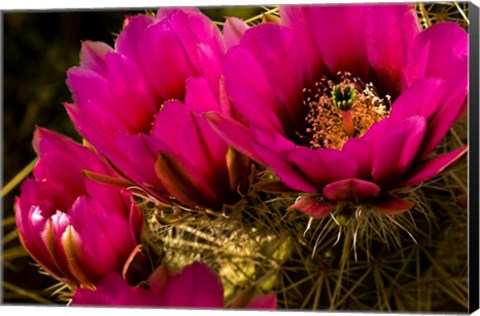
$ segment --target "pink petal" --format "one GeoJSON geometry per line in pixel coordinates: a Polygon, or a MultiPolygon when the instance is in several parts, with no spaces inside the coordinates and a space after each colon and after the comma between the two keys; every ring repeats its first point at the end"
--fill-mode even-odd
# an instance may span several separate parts
{"type": "Polygon", "coordinates": [[[80,63],[81,67],[87,68],[92,70],[98,73],[103,76],[105,76],[107,71],[105,64],[105,57],[107,53],[114,51],[112,47],[102,42],[85,41],[82,42],[82,46],[80,54],[80,63]]]}
{"type": "MultiPolygon", "coordinates": [[[[39,188],[37,194],[45,198],[50,198],[51,201],[55,201],[55,205],[58,209],[67,210],[76,197],[85,193],[84,177],[81,171],[82,164],[73,157],[68,157],[68,152],[67,150],[63,157],[61,152],[49,152],[44,155],[36,166],[34,174],[39,181],[45,181],[46,185],[42,188],[39,188]],[[59,196],[54,196],[53,192],[58,193],[56,186],[57,185],[64,187],[59,189],[64,193],[59,196]],[[49,189],[52,189],[52,193],[48,192],[49,189]]],[[[75,158],[80,159],[85,158],[85,155],[79,155],[75,158]]]]}
{"type": "Polygon", "coordinates": [[[324,185],[342,179],[354,177],[357,169],[355,162],[342,152],[336,150],[324,149],[315,150],[305,147],[298,147],[298,148],[290,152],[288,158],[304,176],[308,179],[310,183],[314,184],[317,190],[321,190],[324,185]]]}
{"type": "Polygon", "coordinates": [[[224,140],[216,133],[208,122],[208,121],[192,112],[185,118],[184,124],[181,127],[178,135],[180,147],[180,155],[184,157],[197,171],[200,176],[218,193],[228,191],[228,186],[225,185],[228,183],[228,172],[226,162],[226,156],[228,147],[224,140]]]}
{"type": "Polygon", "coordinates": [[[34,148],[37,155],[41,157],[45,155],[46,153],[54,151],[62,151],[70,154],[75,157],[80,154],[83,149],[80,145],[76,143],[71,139],[65,136],[50,130],[41,127],[37,127],[35,130],[32,143],[34,148]]]}
{"type": "Polygon", "coordinates": [[[321,56],[313,40],[314,35],[313,34],[316,30],[311,28],[308,22],[308,7],[298,6],[280,6],[280,13],[282,25],[288,26],[292,28],[294,35],[299,47],[302,47],[301,53],[303,54],[304,61],[302,67],[305,80],[312,85],[318,78],[318,73],[324,73],[326,69],[321,56]]]}
{"type": "Polygon", "coordinates": [[[132,250],[135,248],[135,242],[130,237],[130,229],[128,223],[128,219],[121,214],[115,213],[111,211],[107,212],[97,201],[84,197],[80,197],[69,212],[72,226],[78,236],[80,243],[76,245],[79,249],[82,260],[81,265],[86,267],[90,266],[101,276],[105,275],[109,272],[114,271],[120,271],[123,264],[132,250]]]}
{"type": "Polygon", "coordinates": [[[418,184],[427,180],[440,173],[451,165],[458,161],[462,157],[467,153],[468,147],[463,147],[454,151],[438,156],[423,163],[409,172],[411,175],[407,180],[403,182],[400,186],[409,186],[418,184]]]}
{"type": "Polygon", "coordinates": [[[389,215],[397,215],[407,211],[416,205],[416,203],[411,201],[399,198],[393,197],[383,197],[376,200],[372,205],[373,208],[379,211],[389,215]]]}
{"type": "Polygon", "coordinates": [[[186,267],[177,275],[169,279],[164,292],[165,298],[166,306],[171,307],[185,307],[220,308],[224,308],[223,295],[223,286],[220,279],[213,270],[203,263],[196,262],[186,267]]]}
{"type": "MultiPolygon", "coordinates": [[[[58,277],[62,277],[62,272],[58,268],[52,259],[48,250],[41,237],[47,219],[42,216],[39,208],[34,206],[21,207],[22,202],[21,198],[16,198],[15,205],[15,219],[17,227],[17,231],[21,242],[33,258],[38,262],[46,269],[54,275],[58,277]]],[[[22,186],[22,190],[27,187],[24,182],[22,186]]]]}
{"type": "Polygon", "coordinates": [[[217,195],[196,169],[187,161],[182,157],[163,152],[159,152],[155,165],[155,173],[165,189],[176,199],[177,199],[183,204],[192,207],[197,206],[202,206],[212,208],[219,207],[217,204],[217,195]]]}
{"type": "Polygon", "coordinates": [[[357,166],[357,170],[356,177],[364,179],[372,179],[372,167],[375,155],[379,146],[387,133],[391,128],[391,124],[390,119],[386,118],[380,122],[374,123],[362,137],[356,138],[351,138],[343,145],[342,152],[346,153],[350,158],[354,160],[357,166]]]}
{"type": "Polygon", "coordinates": [[[380,187],[374,183],[354,178],[336,181],[329,184],[323,189],[323,193],[325,197],[332,201],[348,201],[359,202],[369,197],[376,196],[380,193],[380,187]]]}
{"type": "Polygon", "coordinates": [[[101,105],[90,101],[78,106],[73,104],[65,103],[64,104],[66,110],[75,127],[80,134],[97,148],[97,150],[102,151],[97,145],[102,144],[100,147],[108,147],[110,142],[109,139],[116,133],[123,128],[123,125],[118,118],[114,117],[111,113],[101,110],[101,105]]]}
{"type": "Polygon", "coordinates": [[[385,184],[392,183],[396,177],[406,172],[415,157],[416,157],[426,131],[426,121],[424,117],[420,116],[413,116],[392,127],[391,131],[387,134],[379,147],[373,162],[372,175],[376,183],[385,184]]]}
{"type": "Polygon", "coordinates": [[[308,23],[313,32],[313,40],[330,72],[334,74],[340,71],[344,72],[347,71],[358,77],[364,78],[368,75],[369,66],[367,53],[365,25],[365,18],[368,13],[366,5],[324,5],[310,7],[305,23],[308,23]]]}
{"type": "Polygon", "coordinates": [[[165,25],[170,28],[170,32],[175,33],[179,41],[184,48],[186,53],[193,65],[199,65],[200,61],[197,54],[199,44],[205,45],[211,48],[212,55],[216,60],[222,57],[224,51],[221,33],[218,27],[206,16],[197,8],[176,9],[158,10],[157,17],[161,23],[165,22],[165,25]],[[195,30],[195,32],[191,32],[190,30],[195,30]]]}
{"type": "Polygon", "coordinates": [[[201,43],[197,45],[198,64],[197,67],[199,72],[207,81],[211,91],[218,95],[222,71],[223,61],[223,55],[216,51],[210,46],[204,43],[201,43]]]}
{"type": "Polygon", "coordinates": [[[309,175],[304,173],[289,159],[290,151],[272,149],[267,146],[270,144],[262,145],[253,144],[252,146],[262,162],[271,168],[284,184],[294,190],[305,192],[317,192],[318,188],[315,184],[310,182],[309,175]]]}
{"type": "Polygon", "coordinates": [[[115,50],[133,60],[138,61],[140,52],[139,49],[139,42],[142,35],[146,28],[151,24],[155,22],[155,20],[153,17],[145,15],[138,15],[130,19],[127,26],[123,30],[118,37],[115,43],[115,50]]]}
{"type": "Polygon", "coordinates": [[[440,78],[453,83],[462,83],[468,75],[468,34],[456,23],[445,22],[443,23],[438,23],[420,33],[415,39],[408,58],[408,63],[405,72],[405,78],[408,86],[418,79],[425,78],[440,78]]]}
{"type": "Polygon", "coordinates": [[[118,54],[108,54],[106,57],[106,63],[108,71],[108,84],[112,100],[115,105],[109,112],[120,118],[125,125],[125,130],[131,133],[145,132],[149,130],[150,124],[153,120],[154,116],[158,109],[160,100],[155,98],[153,92],[144,80],[140,71],[137,66],[125,57],[118,54]]]}
{"type": "Polygon", "coordinates": [[[256,142],[255,137],[251,129],[248,128],[232,118],[219,113],[210,112],[203,115],[203,116],[210,124],[215,131],[230,145],[242,153],[255,160],[262,162],[262,161],[252,146],[252,143],[256,142]]]}
{"type": "Polygon", "coordinates": [[[287,114],[272,89],[269,82],[263,67],[253,54],[238,46],[229,50],[225,57],[225,65],[224,69],[226,90],[235,104],[235,108],[249,124],[273,132],[283,132],[282,122],[281,117],[286,120],[287,114]]]}
{"type": "Polygon", "coordinates": [[[214,69],[220,70],[220,65],[223,49],[220,32],[214,23],[197,9],[192,8],[187,10],[177,9],[162,11],[158,15],[159,21],[147,27],[141,36],[139,43],[139,57],[143,71],[149,82],[162,97],[166,100],[171,98],[182,99],[185,91],[185,82],[188,77],[199,75],[204,71],[206,76],[213,81],[218,80],[220,73],[215,75],[214,69]],[[188,31],[195,30],[195,32],[188,31]]]}
{"type": "Polygon", "coordinates": [[[260,295],[255,298],[249,305],[248,308],[250,309],[261,310],[265,309],[269,310],[273,310],[277,309],[277,295],[274,293],[267,293],[269,294],[260,295]]]}
{"type": "Polygon", "coordinates": [[[118,133],[113,139],[106,153],[111,163],[114,167],[116,172],[122,175],[122,177],[134,183],[142,190],[162,201],[168,201],[167,194],[164,187],[155,174],[154,168],[157,155],[159,151],[167,151],[172,152],[171,148],[159,139],[142,134],[134,135],[126,135],[122,133],[118,133]]]}
{"type": "MultiPolygon", "coordinates": [[[[288,29],[272,23],[268,23],[259,25],[245,32],[240,44],[240,47],[251,53],[255,57],[259,64],[263,66],[262,72],[266,76],[268,83],[276,97],[273,109],[286,129],[290,130],[298,127],[298,123],[303,125],[306,113],[298,108],[303,108],[302,101],[303,96],[302,91],[305,86],[302,70],[303,62],[300,50],[291,50],[292,47],[298,45],[295,37],[295,33],[288,29]]],[[[257,82],[258,89],[262,87],[261,83],[257,82]]]]}
{"type": "Polygon", "coordinates": [[[139,59],[142,71],[148,82],[164,100],[174,98],[179,99],[183,99],[186,79],[196,74],[196,70],[189,57],[176,32],[172,32],[172,22],[168,19],[164,19],[149,26],[142,34],[138,44],[139,52],[139,59]]]}
{"type": "Polygon", "coordinates": [[[442,101],[441,109],[435,117],[430,120],[428,128],[422,148],[422,150],[419,156],[423,159],[431,152],[435,149],[456,121],[461,118],[461,114],[466,115],[465,109],[467,104],[468,78],[464,78],[464,82],[458,82],[458,86],[450,90],[450,93],[442,101]]]}
{"type": "Polygon", "coordinates": [[[197,15],[201,14],[200,10],[198,8],[194,7],[169,8],[168,7],[166,8],[159,8],[156,14],[156,18],[159,20],[169,17],[175,14],[183,12],[188,14],[197,15]]]}
{"type": "Polygon", "coordinates": [[[69,269],[79,284],[89,288],[94,288],[94,284],[98,282],[102,275],[94,265],[94,261],[89,256],[82,243],[81,239],[78,234],[71,225],[69,225],[61,238],[62,245],[69,264],[69,269]]]}
{"type": "Polygon", "coordinates": [[[332,212],[335,208],[336,204],[329,201],[324,200],[323,197],[317,196],[304,195],[297,198],[294,204],[288,207],[287,210],[296,210],[301,212],[309,216],[316,218],[321,218],[326,216],[332,212]]]}
{"type": "Polygon", "coordinates": [[[102,279],[98,285],[96,291],[80,288],[76,289],[71,305],[74,306],[135,306],[139,307],[160,306],[164,306],[162,298],[157,296],[156,294],[138,287],[131,287],[116,273],[110,273],[102,279]]]}
{"type": "MultiPolygon", "coordinates": [[[[107,78],[101,76],[97,73],[89,69],[77,67],[72,67],[67,73],[67,83],[73,94],[73,99],[77,108],[71,114],[79,116],[78,121],[83,123],[83,126],[76,125],[77,129],[86,127],[85,121],[89,121],[100,129],[107,133],[115,133],[119,130],[129,130],[131,127],[118,112],[118,108],[112,98],[112,96],[107,78]]],[[[74,110],[72,107],[70,110],[74,110]]]]}
{"type": "Polygon", "coordinates": [[[225,48],[228,49],[233,46],[238,45],[243,34],[249,27],[246,23],[239,19],[235,17],[227,17],[223,29],[225,48]]]}
{"type": "Polygon", "coordinates": [[[58,210],[52,217],[47,220],[46,224],[41,236],[50,254],[52,260],[61,273],[57,277],[61,280],[68,280],[67,283],[74,282],[75,278],[71,273],[69,268],[69,264],[61,239],[62,236],[69,226],[70,220],[68,215],[58,210]]]}
{"type": "Polygon", "coordinates": [[[214,92],[205,78],[201,77],[197,77],[195,78],[188,78],[187,83],[185,102],[186,106],[190,109],[198,112],[219,111],[221,110],[218,97],[214,92]]]}
{"type": "Polygon", "coordinates": [[[447,91],[443,80],[437,79],[420,79],[415,82],[399,96],[392,106],[390,118],[393,122],[399,122],[411,116],[418,115],[423,116],[428,120],[435,116],[438,112],[442,110],[443,102],[447,91]]]}
{"type": "Polygon", "coordinates": [[[112,100],[109,91],[108,83],[107,79],[96,72],[87,68],[77,67],[73,67],[68,70],[67,75],[67,83],[73,94],[73,101],[79,106],[93,101],[96,104],[100,104],[99,111],[108,111],[109,109],[113,109],[112,100]]]}
{"type": "Polygon", "coordinates": [[[387,4],[385,5],[371,5],[365,7],[366,23],[365,29],[368,58],[376,73],[376,80],[380,85],[382,91],[378,91],[383,95],[388,94],[393,97],[397,96],[403,88],[403,70],[406,63],[407,53],[412,44],[414,37],[420,32],[420,25],[417,20],[416,13],[412,5],[408,4],[387,4]]]}
{"type": "Polygon", "coordinates": [[[188,116],[189,112],[185,105],[182,102],[175,100],[171,101],[167,101],[156,115],[155,120],[153,124],[151,134],[157,138],[161,140],[169,146],[176,152],[178,152],[180,144],[179,143],[178,133],[185,120],[188,116]]]}

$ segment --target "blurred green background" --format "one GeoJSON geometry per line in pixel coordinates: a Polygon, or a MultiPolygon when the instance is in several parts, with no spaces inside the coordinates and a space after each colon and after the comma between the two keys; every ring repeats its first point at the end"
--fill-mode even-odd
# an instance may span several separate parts
{"type": "MultiPolygon", "coordinates": [[[[67,116],[62,104],[72,100],[65,82],[67,69],[79,64],[79,53],[82,40],[103,41],[113,46],[115,35],[121,32],[124,16],[153,11],[157,9],[141,8],[137,10],[123,11],[59,11],[3,12],[3,19],[3,182],[2,187],[35,158],[31,143],[32,136],[35,126],[45,127],[72,137],[77,141],[81,140],[67,116]]],[[[2,285],[3,303],[45,303],[50,291],[44,290],[57,283],[49,277],[38,273],[38,269],[16,238],[15,225],[13,218],[13,201],[20,191],[18,186],[3,198],[3,253],[2,257],[3,281],[2,285]]],[[[262,9],[258,7],[234,7],[224,8],[206,7],[201,10],[215,21],[223,22],[225,16],[234,16],[248,18],[260,13],[262,9]]],[[[51,297],[48,301],[55,302],[55,298],[51,297]]]]}

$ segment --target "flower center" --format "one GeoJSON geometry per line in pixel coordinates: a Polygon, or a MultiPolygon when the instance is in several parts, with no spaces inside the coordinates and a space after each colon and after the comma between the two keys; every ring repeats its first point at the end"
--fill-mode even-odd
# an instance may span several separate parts
{"type": "Polygon", "coordinates": [[[313,89],[304,88],[304,105],[308,107],[308,113],[305,119],[308,124],[306,131],[308,135],[303,137],[308,139],[311,148],[323,148],[342,149],[344,144],[349,138],[362,136],[370,127],[373,124],[380,121],[389,114],[391,106],[389,94],[382,98],[379,97],[377,91],[372,83],[365,84],[358,78],[352,78],[351,74],[347,72],[343,73],[337,73],[339,79],[337,83],[324,77],[316,83],[313,89]]]}

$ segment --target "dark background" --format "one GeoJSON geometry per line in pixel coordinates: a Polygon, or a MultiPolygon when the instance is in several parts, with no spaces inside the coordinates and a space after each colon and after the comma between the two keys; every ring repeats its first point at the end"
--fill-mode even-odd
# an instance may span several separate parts
{"type": "MultiPolygon", "coordinates": [[[[104,41],[113,47],[115,35],[121,32],[124,16],[153,11],[157,9],[142,8],[137,10],[121,11],[67,11],[3,12],[3,20],[3,149],[3,186],[36,157],[31,144],[32,134],[36,126],[45,127],[69,136],[78,141],[81,141],[63,107],[63,102],[71,102],[71,97],[65,82],[67,69],[79,64],[79,53],[82,40],[104,41]]],[[[49,277],[39,273],[33,261],[23,249],[16,237],[13,219],[13,200],[19,193],[19,185],[3,198],[3,211],[2,266],[3,272],[2,291],[4,303],[40,303],[39,298],[44,297],[54,302],[59,300],[53,297],[48,298],[50,291],[44,290],[57,283],[49,277]]],[[[220,8],[211,7],[200,9],[215,21],[223,22],[225,16],[251,17],[261,12],[261,8],[252,7],[220,8]]]]}

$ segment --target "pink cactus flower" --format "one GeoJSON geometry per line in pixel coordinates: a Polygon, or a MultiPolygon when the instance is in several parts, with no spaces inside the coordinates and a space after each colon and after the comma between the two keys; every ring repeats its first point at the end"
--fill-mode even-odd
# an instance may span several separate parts
{"type": "Polygon", "coordinates": [[[246,26],[241,20],[229,19],[224,28],[225,36],[219,31],[218,27],[197,9],[160,9],[156,16],[140,15],[126,19],[124,29],[118,37],[114,48],[100,42],[84,42],[81,52],[80,66],[69,69],[67,83],[73,94],[74,104],[66,104],[67,111],[78,131],[128,179],[143,191],[167,204],[177,204],[191,208],[221,209],[224,203],[235,203],[239,198],[238,192],[243,190],[247,183],[248,160],[230,148],[198,114],[208,111],[219,111],[227,115],[232,115],[229,102],[225,95],[221,78],[221,68],[225,48],[237,44],[246,26]]]}
{"type": "Polygon", "coordinates": [[[139,242],[143,226],[143,217],[130,194],[112,186],[107,186],[86,178],[82,172],[87,170],[100,174],[113,176],[113,171],[106,167],[93,151],[72,141],[66,137],[45,129],[39,128],[34,133],[33,146],[40,159],[34,170],[34,179],[28,179],[21,185],[21,196],[16,198],[15,207],[16,222],[20,239],[31,256],[51,275],[72,287],[81,286],[93,288],[100,279],[112,271],[121,271],[126,260],[139,242]]]}
{"type": "Polygon", "coordinates": [[[369,205],[388,214],[399,214],[415,205],[396,189],[417,185],[435,176],[466,153],[466,147],[432,157],[432,153],[453,124],[466,113],[468,82],[468,34],[456,23],[439,23],[422,31],[413,7],[407,4],[381,5],[289,6],[280,8],[282,25],[262,24],[246,30],[240,42],[226,53],[224,71],[226,90],[231,97],[236,111],[241,114],[246,123],[240,123],[220,113],[209,113],[205,116],[224,139],[240,151],[272,169],[289,189],[306,193],[292,207],[315,217],[322,217],[330,213],[341,202],[369,205]]]}
{"type": "MultiPolygon", "coordinates": [[[[215,309],[224,307],[223,287],[221,281],[215,272],[203,263],[196,262],[187,266],[178,274],[172,275],[163,264],[148,279],[148,288],[136,287],[131,287],[117,274],[113,273],[106,276],[99,284],[96,291],[85,289],[77,289],[72,300],[72,306],[112,306],[135,307],[157,307],[180,308],[210,308],[215,309]]],[[[247,302],[245,306],[235,306],[238,308],[245,307],[253,309],[276,309],[276,294],[271,293],[260,295],[247,302]]]]}

